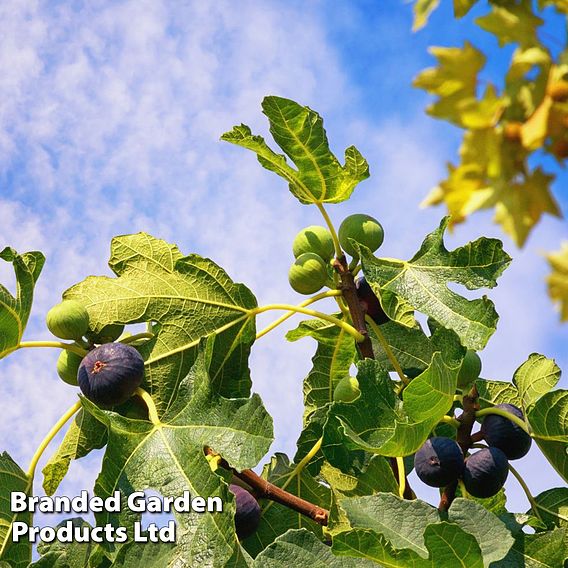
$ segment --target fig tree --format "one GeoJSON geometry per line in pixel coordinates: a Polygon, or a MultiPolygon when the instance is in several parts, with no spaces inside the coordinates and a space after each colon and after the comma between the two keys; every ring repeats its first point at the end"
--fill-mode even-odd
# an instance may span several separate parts
{"type": "Polygon", "coordinates": [[[124,324],[106,324],[99,332],[95,332],[90,329],[86,332],[85,336],[91,343],[99,345],[116,341],[120,337],[123,332],[124,328],[124,324]]]}
{"type": "Polygon", "coordinates": [[[228,489],[235,495],[236,511],[234,519],[236,532],[239,539],[242,540],[253,534],[256,530],[260,521],[261,510],[257,501],[251,493],[239,485],[231,484],[228,489]]]}
{"type": "Polygon", "coordinates": [[[88,353],[81,362],[77,377],[79,386],[85,397],[101,407],[109,407],[121,404],[130,398],[136,389],[141,383],[144,373],[144,362],[141,356],[134,347],[120,343],[108,343],[99,346],[88,353]]]}
{"type": "Polygon", "coordinates": [[[290,268],[289,273],[289,281],[291,286],[296,292],[307,295],[312,294],[320,290],[328,279],[328,275],[326,265],[323,259],[318,255],[314,253],[302,253],[295,261],[290,268]]]}
{"type": "Polygon", "coordinates": [[[360,302],[363,311],[367,314],[378,324],[386,323],[390,320],[382,308],[379,300],[364,277],[359,277],[356,282],[356,288],[357,296],[360,302]]]}
{"type": "Polygon", "coordinates": [[[353,214],[344,219],[340,226],[338,233],[339,241],[341,246],[344,251],[353,257],[359,256],[349,239],[351,239],[369,248],[373,252],[381,246],[384,238],[384,232],[382,226],[377,220],[370,216],[365,214],[353,214]]]}
{"type": "Polygon", "coordinates": [[[46,323],[48,328],[52,334],[62,339],[73,340],[78,340],[87,332],[89,323],[89,316],[87,311],[83,305],[75,300],[65,300],[50,309],[46,317],[46,323]]]}
{"type": "Polygon", "coordinates": [[[464,467],[464,457],[461,449],[457,442],[449,438],[441,437],[434,437],[427,440],[415,454],[414,465],[416,473],[421,480],[427,485],[434,487],[443,487],[457,480],[462,474],[464,467]]]}
{"type": "Polygon", "coordinates": [[[474,381],[478,379],[480,374],[482,365],[481,360],[477,353],[474,350],[468,349],[462,362],[458,375],[457,384],[458,388],[465,389],[469,387],[474,381]]]}
{"type": "Polygon", "coordinates": [[[506,456],[500,449],[493,447],[481,449],[467,458],[465,462],[465,467],[463,473],[463,481],[466,489],[472,496],[480,498],[487,498],[497,494],[504,484],[508,475],[508,461],[506,456]]]}
{"type": "Polygon", "coordinates": [[[318,255],[325,261],[329,261],[334,255],[334,246],[331,234],[327,228],[321,226],[313,225],[301,230],[296,236],[292,245],[294,257],[296,258],[305,253],[314,253],[318,255]]]}
{"type": "Polygon", "coordinates": [[[333,399],[336,402],[351,402],[358,398],[361,394],[357,378],[348,376],[341,379],[337,384],[334,390],[333,399]]]}
{"type": "Polygon", "coordinates": [[[60,352],[57,362],[57,372],[60,378],[66,383],[73,386],[77,386],[78,384],[77,376],[79,367],[83,357],[65,349],[60,352]]]}
{"type": "MultiPolygon", "coordinates": [[[[505,417],[493,414],[485,416],[480,428],[485,440],[489,446],[498,448],[511,460],[519,459],[527,454],[530,449],[532,442],[531,436],[519,426],[505,417]]],[[[504,403],[499,404],[495,407],[506,411],[524,420],[524,416],[522,410],[512,404],[504,403]]]]}

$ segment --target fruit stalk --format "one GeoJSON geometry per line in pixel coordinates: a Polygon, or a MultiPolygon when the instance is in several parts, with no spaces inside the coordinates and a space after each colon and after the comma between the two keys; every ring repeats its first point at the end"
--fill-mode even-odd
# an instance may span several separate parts
{"type": "MultiPolygon", "coordinates": [[[[469,393],[463,396],[463,412],[457,419],[460,424],[457,431],[456,440],[465,456],[473,443],[471,435],[472,429],[476,419],[476,412],[480,409],[477,401],[479,394],[474,384],[469,393]]],[[[446,486],[442,494],[438,508],[441,511],[447,511],[451,505],[455,497],[457,486],[457,482],[453,482],[446,486]]]]}
{"type": "MultiPolygon", "coordinates": [[[[231,467],[222,457],[218,462],[221,467],[232,472],[234,476],[250,486],[256,498],[266,498],[281,504],[310,518],[317,523],[323,526],[328,526],[329,511],[323,508],[313,504],[290,493],[262,478],[253,471],[249,469],[245,469],[240,472],[231,467]]],[[[215,455],[215,453],[209,448],[205,448],[206,455],[215,455]]]]}

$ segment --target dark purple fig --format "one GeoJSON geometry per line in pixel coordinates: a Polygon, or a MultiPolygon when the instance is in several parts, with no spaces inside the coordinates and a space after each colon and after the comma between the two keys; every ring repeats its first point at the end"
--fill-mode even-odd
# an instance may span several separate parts
{"type": "MultiPolygon", "coordinates": [[[[485,417],[480,428],[485,440],[489,446],[498,448],[511,460],[518,459],[526,455],[530,449],[532,442],[530,435],[525,432],[522,428],[505,417],[493,414],[490,414],[485,417]]],[[[523,420],[524,416],[522,410],[512,404],[504,403],[496,405],[496,407],[512,414],[523,420]]]]}
{"type": "Polygon", "coordinates": [[[108,343],[95,348],[84,357],[79,367],[78,378],[79,386],[85,397],[101,407],[109,407],[121,404],[128,400],[141,383],[144,373],[144,362],[141,356],[134,347],[120,343],[108,343]]]}
{"type": "Polygon", "coordinates": [[[236,511],[234,519],[236,532],[239,539],[242,540],[253,534],[256,530],[260,521],[261,510],[257,501],[251,493],[237,484],[231,484],[228,489],[235,495],[236,511]]]}
{"type": "Polygon", "coordinates": [[[493,447],[481,449],[466,459],[463,475],[463,481],[466,489],[472,496],[480,498],[487,498],[497,494],[504,484],[508,475],[508,461],[506,456],[500,449],[493,447]]]}
{"type": "Polygon", "coordinates": [[[418,477],[427,485],[434,487],[443,487],[457,480],[461,475],[464,468],[464,457],[461,449],[457,442],[449,438],[441,437],[434,437],[427,440],[415,454],[414,465],[418,477]]]}
{"type": "Polygon", "coordinates": [[[390,320],[383,310],[379,301],[379,300],[364,277],[360,277],[356,282],[356,288],[357,296],[364,312],[370,316],[376,324],[383,324],[390,320]]]}

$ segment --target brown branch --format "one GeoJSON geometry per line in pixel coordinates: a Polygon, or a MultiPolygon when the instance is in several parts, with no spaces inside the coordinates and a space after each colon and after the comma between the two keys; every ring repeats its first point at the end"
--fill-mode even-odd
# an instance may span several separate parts
{"type": "MultiPolygon", "coordinates": [[[[221,457],[218,464],[225,469],[232,472],[234,476],[250,486],[257,497],[272,500],[296,511],[310,518],[317,523],[323,526],[328,526],[329,511],[323,508],[313,504],[284,490],[259,476],[253,471],[249,469],[245,469],[240,472],[233,468],[221,457]]],[[[207,455],[218,455],[210,448],[206,447],[204,450],[207,455]]]]}
{"type": "Polygon", "coordinates": [[[369,358],[374,359],[374,354],[372,344],[369,336],[365,319],[365,314],[358,299],[354,277],[352,273],[349,269],[344,255],[333,261],[332,265],[340,277],[341,283],[341,289],[350,313],[353,325],[357,331],[365,337],[364,341],[357,344],[360,354],[364,358],[369,358]]]}
{"type": "MultiPolygon", "coordinates": [[[[465,456],[477,438],[475,434],[472,436],[471,432],[475,421],[476,411],[480,409],[477,401],[479,394],[475,385],[474,385],[468,394],[463,397],[463,413],[457,418],[460,423],[457,433],[456,440],[465,456]]],[[[441,511],[447,511],[454,499],[458,482],[445,486],[438,508],[441,511]]]]}

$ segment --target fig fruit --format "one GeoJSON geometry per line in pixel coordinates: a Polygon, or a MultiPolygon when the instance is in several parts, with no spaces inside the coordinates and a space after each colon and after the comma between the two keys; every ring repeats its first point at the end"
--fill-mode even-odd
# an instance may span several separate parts
{"type": "Polygon", "coordinates": [[[91,343],[99,345],[114,342],[120,337],[123,332],[124,328],[124,324],[109,324],[104,326],[100,331],[95,333],[94,331],[90,330],[86,332],[85,336],[91,343]]]}
{"type": "Polygon", "coordinates": [[[73,340],[81,339],[83,335],[87,332],[89,323],[89,316],[87,311],[82,304],[75,300],[65,300],[50,309],[46,317],[46,323],[48,328],[52,334],[62,339],[73,340]]]}
{"type": "Polygon", "coordinates": [[[564,102],[568,100],[568,81],[564,80],[560,80],[550,85],[547,90],[547,94],[551,97],[553,101],[558,102],[564,102]]]}
{"type": "Polygon", "coordinates": [[[427,440],[415,454],[414,465],[416,473],[420,479],[427,485],[433,487],[443,487],[457,480],[462,474],[464,467],[464,457],[461,449],[457,442],[449,438],[441,437],[434,437],[427,440]]]}
{"type": "Polygon", "coordinates": [[[136,389],[141,383],[144,373],[144,362],[141,356],[134,347],[120,343],[108,343],[99,346],[88,353],[81,362],[77,377],[79,386],[85,397],[101,407],[109,407],[121,404],[130,398],[136,389]]]}
{"type": "Polygon", "coordinates": [[[78,381],[77,376],[82,357],[70,351],[63,349],[60,354],[57,361],[57,372],[60,378],[66,383],[73,386],[78,386],[78,381]]]}
{"type": "Polygon", "coordinates": [[[477,353],[474,350],[468,349],[462,362],[458,375],[457,384],[458,388],[464,389],[469,387],[473,382],[479,378],[482,366],[481,360],[477,353]]]}
{"type": "Polygon", "coordinates": [[[326,282],[328,278],[327,268],[323,259],[318,255],[314,253],[302,253],[295,261],[290,268],[289,273],[289,281],[291,286],[296,292],[307,295],[312,294],[320,290],[326,282]]]}
{"type": "Polygon", "coordinates": [[[296,236],[292,245],[294,257],[296,258],[305,253],[314,253],[318,255],[325,261],[330,261],[334,254],[334,246],[331,234],[328,229],[321,226],[314,225],[302,229],[296,236]]]}
{"type": "Polygon", "coordinates": [[[251,493],[237,484],[231,484],[228,489],[235,495],[236,511],[234,518],[236,533],[240,540],[247,538],[255,532],[260,522],[261,509],[257,501],[251,493]]]}
{"type": "MultiPolygon", "coordinates": [[[[499,449],[505,454],[508,459],[513,460],[518,459],[526,455],[530,449],[532,442],[531,437],[519,426],[505,417],[493,414],[485,416],[481,426],[481,431],[488,445],[499,449]]],[[[512,404],[504,403],[499,404],[495,407],[506,411],[524,420],[524,416],[522,410],[512,404]]]]}
{"type": "Polygon", "coordinates": [[[362,308],[364,312],[370,316],[377,324],[387,323],[390,320],[383,310],[379,300],[364,277],[359,277],[356,282],[356,292],[362,308]]]}
{"type": "Polygon", "coordinates": [[[465,467],[463,473],[463,481],[466,489],[472,496],[480,498],[487,498],[497,494],[504,484],[508,475],[508,461],[506,456],[500,449],[493,447],[481,449],[467,458],[465,462],[465,467]]]}
{"type": "Polygon", "coordinates": [[[353,401],[361,395],[357,378],[348,376],[341,379],[336,386],[333,393],[333,400],[336,402],[344,402],[348,403],[353,401]]]}
{"type": "Polygon", "coordinates": [[[369,248],[373,252],[381,246],[384,238],[384,232],[382,227],[378,221],[369,215],[363,214],[355,214],[347,217],[341,224],[338,233],[339,241],[341,246],[344,251],[353,257],[357,257],[358,254],[349,239],[351,239],[369,248]]]}

